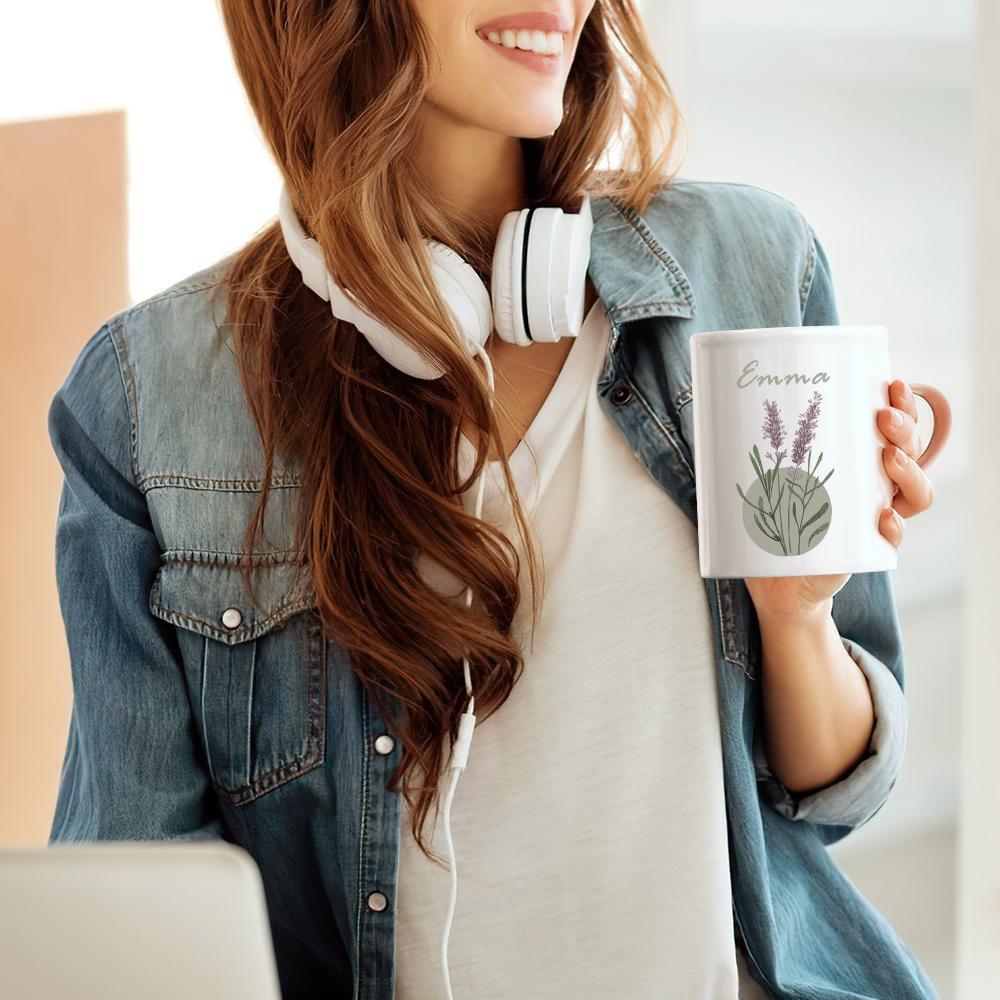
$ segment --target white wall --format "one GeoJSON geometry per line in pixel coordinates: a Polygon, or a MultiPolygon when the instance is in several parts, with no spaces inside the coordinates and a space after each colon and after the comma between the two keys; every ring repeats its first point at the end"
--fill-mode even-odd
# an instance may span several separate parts
{"type": "MultiPolygon", "coordinates": [[[[741,0],[703,0],[695,4],[702,27],[770,32],[787,30],[812,34],[845,33],[881,34],[896,40],[904,36],[929,35],[938,36],[949,35],[970,36],[974,20],[975,0],[950,0],[946,3],[934,0],[847,0],[826,4],[796,0],[759,0],[751,4],[741,0]]],[[[646,8],[659,0],[646,0],[646,8]]]]}
{"type": "Polygon", "coordinates": [[[51,3],[5,3],[0,41],[0,122],[122,108],[127,112],[130,183],[128,193],[130,286],[133,299],[145,297],[235,248],[275,214],[279,176],[260,140],[232,62],[216,4],[202,0],[176,0],[168,5],[119,0],[85,3],[57,0],[51,3]]]}
{"type": "Polygon", "coordinates": [[[997,661],[996,567],[1000,561],[1000,541],[991,529],[1000,482],[996,440],[1000,425],[1000,304],[997,297],[997,270],[1000,263],[1000,192],[996,183],[1000,172],[1000,10],[995,0],[982,0],[978,33],[974,152],[972,173],[976,209],[975,218],[974,327],[972,339],[974,407],[971,424],[973,453],[979,458],[967,495],[964,518],[973,530],[966,561],[968,598],[964,634],[966,653],[963,663],[963,713],[958,986],[961,1000],[972,1000],[996,994],[1000,975],[1000,859],[997,852],[997,831],[1000,824],[1000,799],[997,707],[1000,703],[1000,673],[997,661]]]}

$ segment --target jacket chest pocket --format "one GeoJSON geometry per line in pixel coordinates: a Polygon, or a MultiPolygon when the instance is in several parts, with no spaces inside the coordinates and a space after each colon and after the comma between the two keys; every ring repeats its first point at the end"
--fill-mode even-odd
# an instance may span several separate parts
{"type": "Polygon", "coordinates": [[[218,793],[233,805],[240,806],[322,765],[326,755],[327,646],[309,589],[294,584],[292,564],[275,563],[253,567],[251,575],[258,607],[251,600],[238,567],[215,563],[170,562],[162,564],[150,593],[150,611],[176,627],[192,705],[199,728],[208,770],[218,793]]]}

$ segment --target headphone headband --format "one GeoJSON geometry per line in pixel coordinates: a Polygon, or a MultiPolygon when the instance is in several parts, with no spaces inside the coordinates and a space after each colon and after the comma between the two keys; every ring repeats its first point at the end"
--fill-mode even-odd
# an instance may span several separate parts
{"type": "Polygon", "coordinates": [[[304,283],[314,292],[326,301],[330,299],[327,282],[328,278],[323,250],[317,241],[307,236],[299,220],[291,201],[287,186],[282,184],[279,201],[279,220],[285,242],[291,259],[301,273],[304,283]]]}
{"type": "MultiPolygon", "coordinates": [[[[556,207],[537,206],[509,212],[502,221],[494,250],[490,291],[469,263],[445,244],[425,239],[435,283],[470,354],[474,354],[486,343],[495,323],[500,339],[523,346],[580,334],[593,224],[589,193],[584,193],[579,211],[572,215],[556,207]]],[[[360,306],[328,273],[321,245],[306,234],[292,204],[286,184],[282,185],[279,201],[279,223],[288,252],[307,286],[329,304],[335,317],[353,323],[385,361],[415,377],[430,379],[442,376],[445,370],[427,359],[402,337],[360,306]]]]}

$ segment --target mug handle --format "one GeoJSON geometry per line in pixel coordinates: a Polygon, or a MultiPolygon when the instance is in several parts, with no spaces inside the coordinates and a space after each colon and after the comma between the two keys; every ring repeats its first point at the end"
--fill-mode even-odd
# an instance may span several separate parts
{"type": "Polygon", "coordinates": [[[909,382],[909,387],[913,393],[922,397],[929,405],[933,414],[933,429],[931,439],[916,460],[918,465],[925,469],[943,447],[949,436],[952,424],[951,407],[943,393],[935,387],[923,383],[909,382]]]}

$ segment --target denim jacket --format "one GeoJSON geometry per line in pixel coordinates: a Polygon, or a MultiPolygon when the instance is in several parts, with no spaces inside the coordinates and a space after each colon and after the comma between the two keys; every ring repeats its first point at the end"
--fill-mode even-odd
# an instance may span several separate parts
{"type": "MultiPolygon", "coordinates": [[[[322,635],[311,584],[294,584],[293,518],[300,478],[290,463],[275,466],[263,548],[245,553],[242,535],[262,484],[263,454],[239,381],[218,278],[224,259],[111,317],[85,344],[50,404],[48,429],[65,477],[56,527],[56,572],[75,695],[50,842],[223,838],[248,849],[262,872],[284,1000],[314,997],[389,1000],[394,996],[394,920],[402,796],[383,787],[402,750],[351,671],[348,651],[322,635]],[[236,564],[250,556],[262,609],[248,601],[236,564]]],[[[735,924],[754,977],[776,998],[905,1000],[938,996],[911,950],[836,864],[827,848],[877,814],[896,781],[906,745],[902,638],[888,572],[855,573],[833,600],[833,616],[846,649],[867,678],[877,716],[866,757],[836,782],[808,794],[793,794],[771,773],[761,744],[760,635],[754,607],[743,579],[704,579],[715,650],[735,924]]],[[[753,185],[678,179],[640,214],[613,198],[595,198],[590,274],[612,322],[611,339],[596,386],[601,405],[652,477],[696,524],[689,336],[701,330],[838,324],[829,263],[812,227],[792,201],[753,185]]]]}

